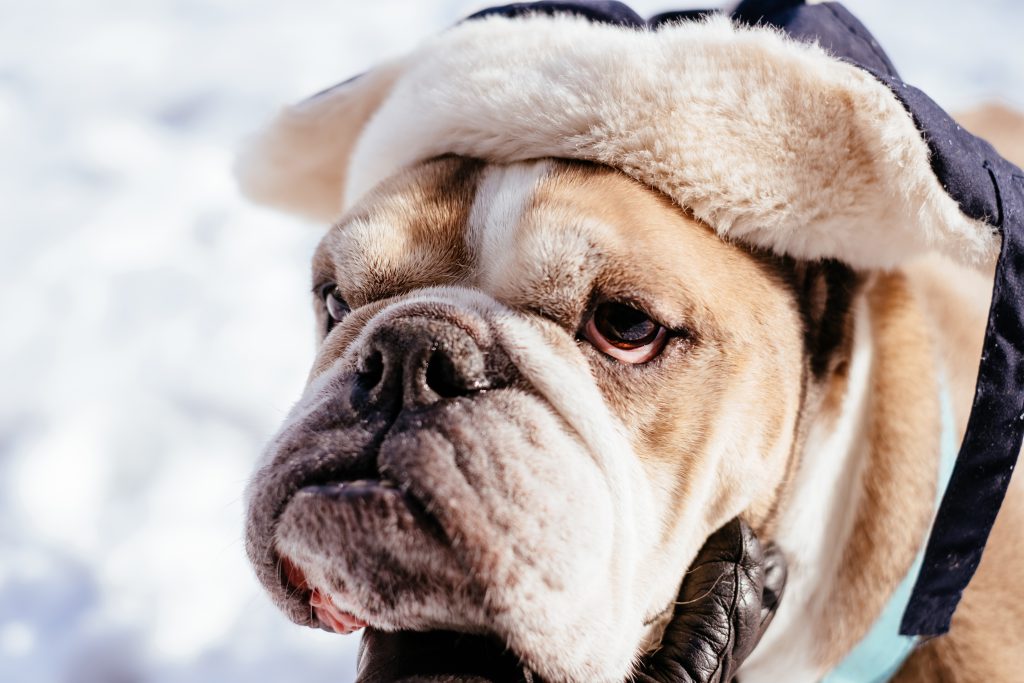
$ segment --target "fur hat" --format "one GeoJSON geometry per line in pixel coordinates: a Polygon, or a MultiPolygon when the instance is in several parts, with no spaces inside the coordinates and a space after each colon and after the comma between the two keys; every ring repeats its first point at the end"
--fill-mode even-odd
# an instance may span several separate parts
{"type": "Polygon", "coordinates": [[[775,28],[741,26],[722,16],[666,25],[655,31],[595,23],[577,15],[491,16],[463,23],[431,39],[409,55],[282,111],[264,132],[254,137],[236,167],[243,189],[251,198],[329,223],[369,189],[404,166],[449,152],[502,163],[550,156],[606,163],[658,190],[723,236],[803,259],[837,258],[859,268],[890,267],[926,250],[938,250],[964,263],[990,262],[998,252],[999,240],[992,226],[966,216],[942,188],[929,164],[929,151],[911,117],[889,88],[864,70],[833,57],[818,46],[793,40],[775,28]]]}

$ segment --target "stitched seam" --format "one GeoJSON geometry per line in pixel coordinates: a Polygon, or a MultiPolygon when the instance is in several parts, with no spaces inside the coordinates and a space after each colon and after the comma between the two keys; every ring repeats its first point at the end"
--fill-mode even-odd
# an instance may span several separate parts
{"type": "Polygon", "coordinates": [[[994,170],[987,159],[981,164],[987,172],[993,185],[996,202],[996,208],[997,214],[994,223],[996,226],[1003,227],[1005,212],[1002,195],[1000,189],[994,170]]]}
{"type": "Polygon", "coordinates": [[[880,61],[887,74],[892,77],[897,77],[897,74],[892,71],[889,65],[889,60],[879,50],[878,46],[875,45],[862,34],[853,26],[847,23],[835,10],[829,3],[823,3],[821,6],[831,13],[841,25],[843,25],[848,31],[862,42],[880,61]]]}

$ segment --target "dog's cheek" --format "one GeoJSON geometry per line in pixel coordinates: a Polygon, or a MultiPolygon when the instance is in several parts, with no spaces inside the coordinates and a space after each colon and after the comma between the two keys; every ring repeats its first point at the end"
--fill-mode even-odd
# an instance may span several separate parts
{"type": "MultiPolygon", "coordinates": [[[[545,401],[547,413],[572,430],[576,442],[573,446],[590,468],[596,468],[599,486],[592,489],[570,476],[566,488],[612,511],[603,534],[615,547],[609,564],[600,571],[590,569],[576,575],[571,590],[556,594],[549,590],[539,593],[542,599],[510,610],[511,620],[520,622],[517,652],[532,652],[535,658],[528,658],[542,676],[552,680],[622,680],[645,636],[643,623],[652,589],[644,580],[642,548],[654,544],[661,533],[649,478],[620,419],[611,413],[582,350],[565,331],[543,320],[506,316],[495,322],[504,346],[526,380],[545,401]]],[[[543,456],[560,461],[571,476],[572,466],[551,443],[544,443],[543,456]]],[[[594,510],[583,509],[577,514],[594,516],[594,510]]],[[[571,539],[564,542],[564,549],[575,549],[571,539]]]]}
{"type": "MultiPolygon", "coordinates": [[[[518,654],[549,680],[602,680],[624,676],[640,633],[641,616],[633,603],[632,578],[637,557],[621,535],[632,531],[592,453],[545,404],[532,398],[495,396],[487,405],[470,405],[463,413],[453,413],[431,430],[415,430],[390,438],[382,451],[386,462],[411,474],[413,480],[430,489],[437,500],[457,503],[440,506],[446,528],[455,530],[455,547],[461,550],[467,576],[481,582],[480,590],[486,596],[487,628],[497,633],[518,654]]],[[[464,609],[449,601],[450,609],[464,609]]]]}
{"type": "Polygon", "coordinates": [[[486,578],[497,593],[518,589],[527,577],[546,592],[572,592],[578,588],[578,577],[605,574],[614,552],[608,531],[614,527],[614,513],[609,489],[593,459],[557,418],[533,398],[508,393],[466,403],[428,429],[399,422],[381,449],[381,464],[390,470],[404,472],[416,488],[425,490],[454,541],[465,549],[468,572],[486,578]]]}

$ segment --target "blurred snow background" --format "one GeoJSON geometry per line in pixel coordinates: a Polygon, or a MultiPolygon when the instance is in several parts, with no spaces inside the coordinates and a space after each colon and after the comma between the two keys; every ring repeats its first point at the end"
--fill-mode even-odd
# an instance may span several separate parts
{"type": "MultiPolygon", "coordinates": [[[[0,461],[0,682],[351,681],[357,640],[294,627],[274,611],[250,574],[241,543],[241,493],[252,461],[299,392],[313,351],[306,268],[320,231],[283,216],[249,206],[236,194],[229,169],[238,141],[282,104],[303,97],[401,51],[484,4],[462,0],[292,0],[42,0],[0,5],[0,461]]],[[[1024,53],[1018,41],[1024,8],[1020,1],[849,0],[848,5],[879,38],[907,79],[953,110],[996,97],[1024,107],[1024,53]]],[[[646,15],[680,5],[645,0],[632,5],[646,15]]]]}

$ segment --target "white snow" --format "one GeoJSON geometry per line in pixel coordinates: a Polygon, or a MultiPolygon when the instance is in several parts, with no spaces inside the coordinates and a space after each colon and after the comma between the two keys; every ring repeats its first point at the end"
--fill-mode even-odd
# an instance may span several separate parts
{"type": "MultiPolygon", "coordinates": [[[[247,204],[235,192],[229,169],[236,143],[282,104],[303,97],[401,51],[482,5],[465,1],[253,0],[47,0],[5,4],[0,14],[0,488],[0,680],[7,682],[351,681],[357,640],[294,627],[273,609],[252,578],[241,544],[241,491],[255,457],[303,385],[313,345],[307,267],[319,230],[247,204]]],[[[1024,54],[1015,41],[1024,20],[1024,3],[851,0],[848,5],[876,34],[906,78],[952,109],[998,95],[1024,107],[1024,54]]],[[[645,0],[632,5],[647,14],[673,5],[645,0]]]]}

